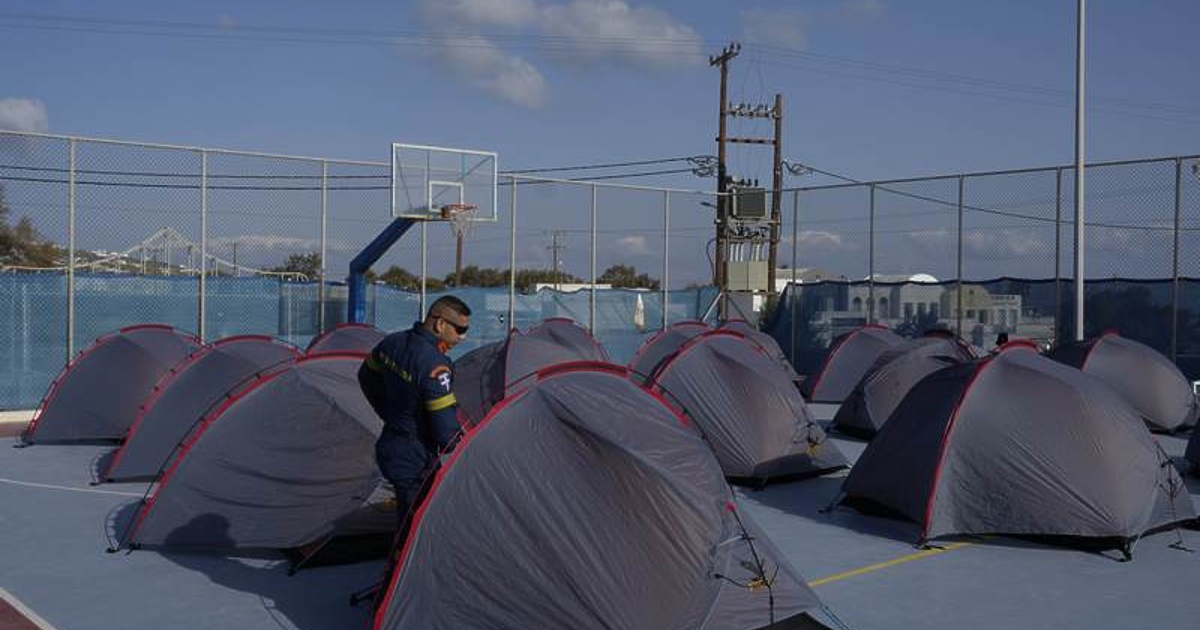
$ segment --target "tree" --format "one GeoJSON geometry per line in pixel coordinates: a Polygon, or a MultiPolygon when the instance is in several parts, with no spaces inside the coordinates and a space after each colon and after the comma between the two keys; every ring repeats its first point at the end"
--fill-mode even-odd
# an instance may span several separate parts
{"type": "Polygon", "coordinates": [[[10,210],[6,202],[3,186],[0,186],[0,264],[33,267],[52,267],[60,265],[63,253],[61,249],[38,232],[28,216],[23,216],[14,227],[9,225],[10,210]]]}
{"type": "Polygon", "coordinates": [[[517,271],[515,283],[518,290],[525,292],[532,291],[537,284],[581,283],[582,279],[565,272],[548,269],[523,269],[517,271]]]}
{"type": "Polygon", "coordinates": [[[476,265],[469,265],[461,269],[461,284],[455,284],[455,276],[453,272],[447,274],[443,282],[447,286],[486,287],[500,287],[509,285],[509,273],[508,269],[482,268],[476,265]]]}
{"type": "Polygon", "coordinates": [[[309,252],[307,253],[296,253],[289,255],[284,264],[272,269],[273,272],[284,273],[295,273],[304,275],[310,279],[314,279],[320,275],[321,261],[319,252],[309,252]]]}
{"type": "MultiPolygon", "coordinates": [[[[416,275],[401,267],[393,265],[376,277],[378,281],[390,286],[410,291],[419,291],[421,284],[420,276],[416,275]]],[[[445,289],[445,284],[437,278],[426,278],[426,287],[427,291],[439,291],[445,289]]]]}
{"type": "Polygon", "coordinates": [[[607,269],[598,277],[597,282],[609,284],[617,288],[644,288],[654,290],[660,289],[660,282],[644,273],[639,274],[634,266],[630,265],[614,264],[607,269]]]}

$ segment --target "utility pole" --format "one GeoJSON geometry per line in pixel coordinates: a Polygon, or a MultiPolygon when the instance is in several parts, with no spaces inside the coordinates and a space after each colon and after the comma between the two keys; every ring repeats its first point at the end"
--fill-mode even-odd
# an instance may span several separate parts
{"type": "Polygon", "coordinates": [[[560,266],[560,252],[566,249],[563,241],[564,233],[562,230],[554,230],[552,234],[552,244],[547,248],[552,251],[553,271],[553,277],[556,290],[560,290],[561,286],[559,266],[560,266]]]}
{"type": "Polygon", "coordinates": [[[777,250],[780,238],[781,220],[781,209],[783,177],[782,167],[783,94],[776,94],[772,111],[774,127],[773,183],[772,188],[770,237],[768,269],[768,295],[773,295],[776,291],[777,250]]]}
{"type": "MultiPolygon", "coordinates": [[[[727,93],[728,77],[728,62],[738,56],[741,46],[738,42],[733,42],[718,55],[710,56],[710,66],[718,66],[720,70],[718,142],[717,187],[718,192],[715,242],[716,246],[714,277],[714,283],[721,292],[726,287],[726,223],[728,215],[728,201],[726,195],[728,180],[726,154],[728,103],[727,93]]],[[[721,317],[725,316],[723,299],[721,317]]]]}
{"type": "Polygon", "coordinates": [[[234,269],[233,268],[235,278],[240,276],[238,264],[238,246],[239,244],[237,240],[232,241],[232,261],[234,269]]]}
{"type": "Polygon", "coordinates": [[[455,226],[456,246],[455,273],[455,287],[462,287],[461,277],[463,254],[464,231],[455,226]]]}

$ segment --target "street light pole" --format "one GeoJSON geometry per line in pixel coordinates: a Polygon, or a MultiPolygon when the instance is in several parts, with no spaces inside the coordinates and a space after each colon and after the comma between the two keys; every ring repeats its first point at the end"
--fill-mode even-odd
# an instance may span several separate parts
{"type": "Polygon", "coordinates": [[[1085,288],[1084,284],[1085,268],[1084,245],[1084,183],[1085,167],[1084,163],[1085,95],[1085,39],[1086,23],[1085,16],[1086,0],[1077,0],[1077,55],[1076,59],[1075,152],[1075,184],[1074,188],[1075,214],[1074,218],[1075,238],[1075,339],[1081,342],[1084,338],[1084,304],[1085,288]]]}

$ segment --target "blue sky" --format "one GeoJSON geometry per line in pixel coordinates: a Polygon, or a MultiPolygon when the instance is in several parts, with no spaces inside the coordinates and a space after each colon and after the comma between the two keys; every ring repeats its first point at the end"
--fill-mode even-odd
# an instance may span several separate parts
{"type": "MultiPolygon", "coordinates": [[[[845,0],[717,2],[614,0],[415,0],[411,2],[84,2],[7,0],[0,11],[0,128],[329,157],[386,160],[391,141],[496,150],[505,170],[715,153],[717,74],[706,58],[733,39],[745,46],[731,67],[731,101],[768,102],[777,91],[785,95],[785,157],[863,180],[1060,164],[1073,160],[1074,0],[954,1],[845,0]]],[[[1196,81],[1195,25],[1200,23],[1200,4],[1193,0],[1097,1],[1089,2],[1088,159],[1099,160],[1200,153],[1200,81],[1196,81]]],[[[733,172],[768,179],[768,150],[732,149],[733,172]]],[[[637,181],[710,189],[713,181],[684,176],[637,181]]],[[[766,136],[770,128],[737,123],[734,133],[766,136]]]]}
{"type": "MultiPolygon", "coordinates": [[[[599,0],[435,0],[407,2],[74,2],[9,0],[0,14],[0,58],[7,60],[0,88],[0,123],[43,131],[337,157],[383,159],[392,140],[494,149],[511,168],[713,153],[717,77],[704,58],[733,38],[747,46],[732,66],[731,99],[755,101],[786,95],[786,155],[863,179],[1051,164],[1071,160],[1075,1],[1065,0],[910,2],[855,0],[732,3],[599,0]]],[[[1195,152],[1200,144],[1200,82],[1195,81],[1194,26],[1200,22],[1200,4],[1188,0],[1108,1],[1089,5],[1089,159],[1110,159],[1195,152]]],[[[741,170],[758,168],[751,154],[741,170]]]]}

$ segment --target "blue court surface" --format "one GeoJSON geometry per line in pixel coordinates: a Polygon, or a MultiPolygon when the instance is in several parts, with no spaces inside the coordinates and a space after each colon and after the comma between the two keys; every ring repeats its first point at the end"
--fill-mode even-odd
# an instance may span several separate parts
{"type": "MultiPolygon", "coordinates": [[[[820,511],[837,496],[842,474],[773,485],[763,490],[740,490],[746,506],[836,616],[851,629],[1087,628],[1091,630],[1145,628],[1200,629],[1200,531],[1160,532],[1139,540],[1131,562],[1118,562],[1119,553],[1104,554],[999,537],[942,541],[935,549],[916,549],[917,525],[860,514],[846,508],[820,511]],[[1195,553],[1171,547],[1180,539],[1195,553]]],[[[383,567],[382,561],[307,569],[289,577],[287,563],[281,559],[235,559],[196,554],[167,554],[148,551],[106,553],[113,526],[145,490],[140,484],[89,485],[96,461],[112,449],[94,446],[37,446],[16,450],[7,436],[0,444],[0,629],[35,628],[94,630],[140,628],[338,629],[370,627],[369,606],[350,607],[349,594],[376,581],[383,567]]],[[[1187,435],[1157,437],[1179,465],[1187,435]]],[[[865,443],[835,436],[838,447],[852,460],[861,453],[865,443]]],[[[1200,508],[1200,478],[1186,476],[1191,499],[1200,508]]],[[[812,405],[819,419],[832,419],[835,406],[812,405]]]]}

